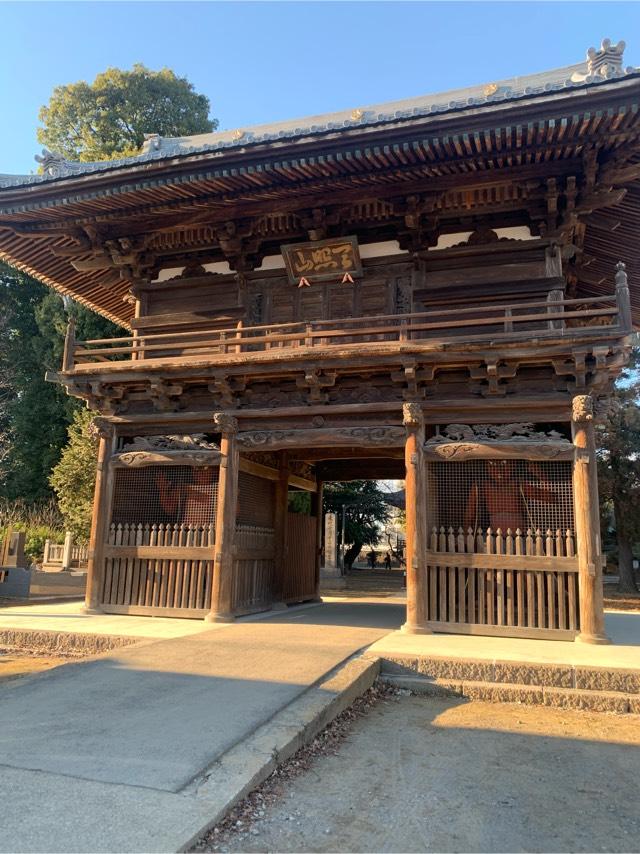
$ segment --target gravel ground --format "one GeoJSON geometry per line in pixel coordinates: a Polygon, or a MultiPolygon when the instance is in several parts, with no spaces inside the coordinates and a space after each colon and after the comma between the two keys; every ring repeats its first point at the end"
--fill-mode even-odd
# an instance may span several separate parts
{"type": "Polygon", "coordinates": [[[230,852],[276,852],[365,851],[399,852],[638,851],[640,847],[640,817],[638,787],[640,776],[640,717],[631,715],[615,716],[524,706],[426,698],[375,688],[316,740],[312,747],[299,753],[234,810],[224,823],[214,829],[192,850],[230,852]]]}

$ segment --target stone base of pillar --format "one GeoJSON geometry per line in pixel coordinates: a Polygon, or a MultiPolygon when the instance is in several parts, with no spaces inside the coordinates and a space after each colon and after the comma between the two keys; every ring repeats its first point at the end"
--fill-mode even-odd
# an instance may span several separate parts
{"type": "Polygon", "coordinates": [[[85,605],[83,605],[81,609],[81,613],[87,615],[95,615],[104,614],[103,610],[97,606],[93,607],[85,605]]]}
{"type": "Polygon", "coordinates": [[[226,614],[210,612],[204,617],[205,622],[212,623],[231,623],[235,622],[236,617],[232,614],[226,614]]]}
{"type": "Polygon", "coordinates": [[[412,634],[431,635],[435,633],[429,628],[425,626],[414,626],[406,623],[401,626],[401,632],[408,634],[412,634]]]}
{"type": "Polygon", "coordinates": [[[288,605],[285,602],[281,601],[276,601],[278,602],[273,602],[271,606],[271,610],[276,611],[284,611],[288,609],[288,605]]]}
{"type": "Polygon", "coordinates": [[[606,634],[587,634],[581,632],[576,636],[575,640],[582,643],[602,645],[607,645],[612,643],[611,639],[606,634]]]}

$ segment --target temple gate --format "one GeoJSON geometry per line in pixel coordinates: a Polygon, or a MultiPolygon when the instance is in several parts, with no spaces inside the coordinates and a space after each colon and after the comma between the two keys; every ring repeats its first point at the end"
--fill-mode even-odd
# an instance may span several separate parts
{"type": "Polygon", "coordinates": [[[464,90],[268,127],[182,139],[147,138],[139,155],[105,163],[70,163],[47,151],[37,176],[0,176],[0,257],[122,326],[116,337],[80,341],[71,316],[61,370],[48,376],[95,410],[100,442],[90,546],[87,609],[200,617],[216,621],[318,597],[323,482],[358,478],[405,479],[407,514],[407,632],[453,631],[605,642],[594,433],[613,383],[626,363],[640,309],[640,111],[640,70],[622,67],[624,44],[605,41],[582,64],[464,90]],[[290,514],[287,495],[294,488],[311,494],[311,514],[290,514]]]}

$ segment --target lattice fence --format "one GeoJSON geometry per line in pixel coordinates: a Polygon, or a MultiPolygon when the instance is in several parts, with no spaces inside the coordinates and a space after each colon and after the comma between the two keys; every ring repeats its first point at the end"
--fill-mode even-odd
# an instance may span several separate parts
{"type": "Polygon", "coordinates": [[[427,464],[429,544],[427,558],[427,616],[430,622],[458,631],[473,625],[490,627],[490,633],[538,635],[542,632],[574,633],[579,629],[578,585],[572,487],[572,468],[569,462],[532,462],[516,460],[472,460],[463,462],[435,462],[427,464]]]}

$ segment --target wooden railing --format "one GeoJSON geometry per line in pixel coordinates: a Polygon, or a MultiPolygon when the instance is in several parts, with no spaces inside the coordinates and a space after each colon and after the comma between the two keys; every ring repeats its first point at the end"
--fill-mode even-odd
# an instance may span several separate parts
{"type": "Polygon", "coordinates": [[[581,299],[551,299],[500,305],[477,306],[417,313],[276,324],[246,327],[240,322],[234,328],[146,334],[129,337],[76,341],[74,325],[70,323],[65,344],[63,370],[70,372],[82,365],[125,360],[150,362],[178,358],[223,358],[239,354],[258,354],[277,349],[360,347],[364,344],[444,341],[451,343],[457,339],[467,342],[528,340],[534,338],[598,334],[604,330],[616,334],[627,334],[632,330],[628,287],[624,273],[617,273],[616,295],[581,299]]]}
{"type": "Polygon", "coordinates": [[[427,619],[438,629],[448,631],[477,631],[498,634],[539,637],[551,634],[573,636],[579,628],[578,589],[578,562],[575,556],[575,537],[572,531],[529,529],[503,532],[499,530],[476,531],[441,527],[432,529],[426,563],[427,619]]]}
{"type": "Polygon", "coordinates": [[[110,525],[107,543],[104,549],[105,567],[101,606],[106,610],[124,613],[164,613],[188,611],[204,613],[209,607],[213,566],[214,526],[126,523],[110,525]]]}

